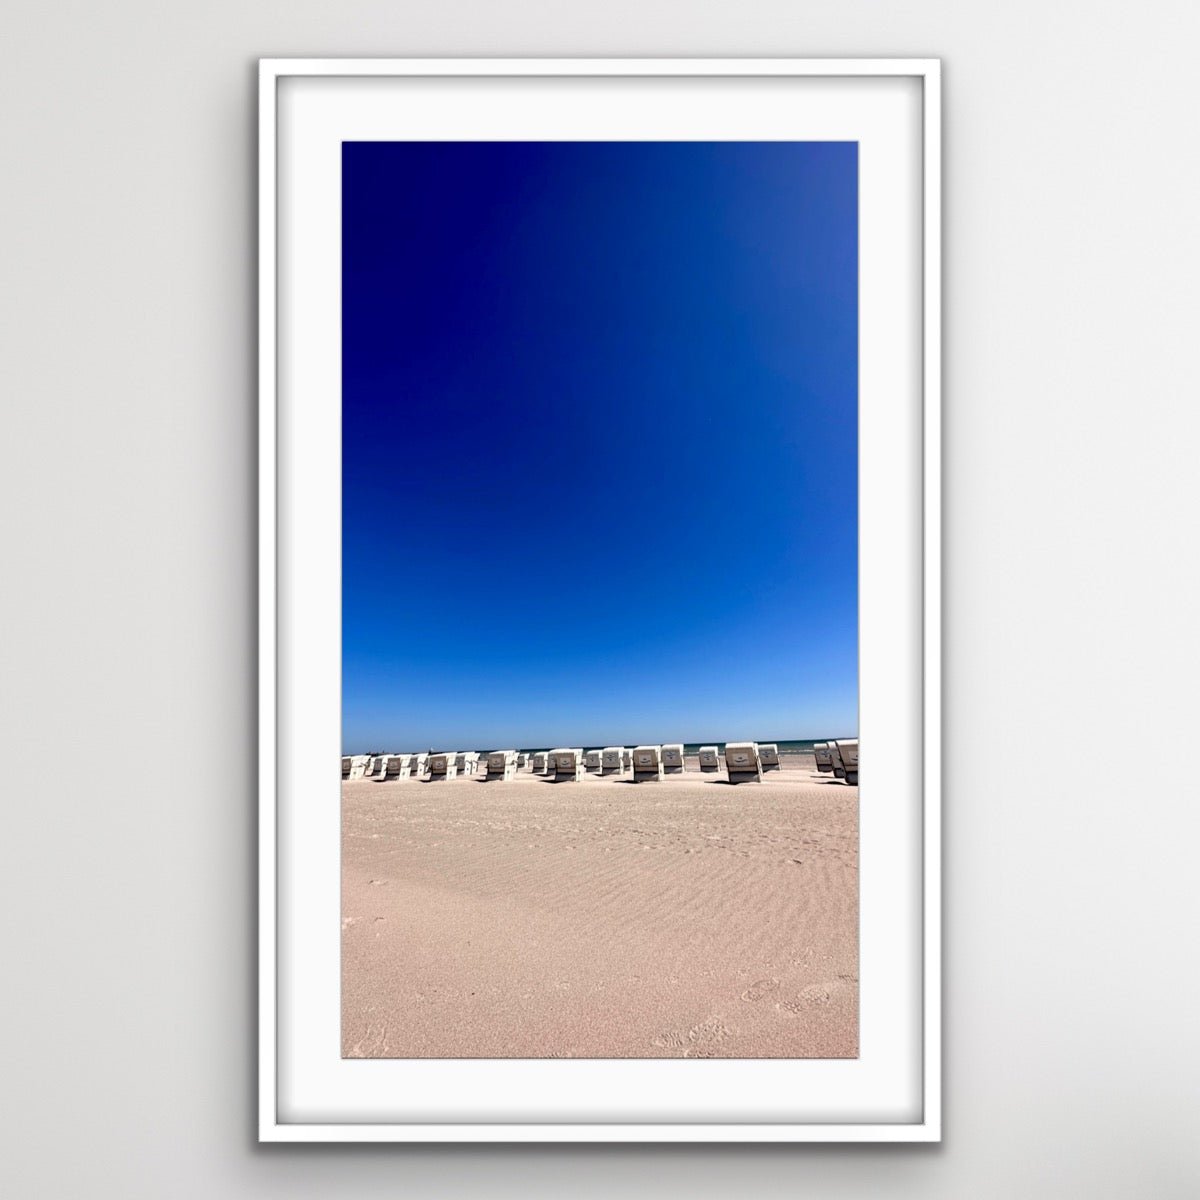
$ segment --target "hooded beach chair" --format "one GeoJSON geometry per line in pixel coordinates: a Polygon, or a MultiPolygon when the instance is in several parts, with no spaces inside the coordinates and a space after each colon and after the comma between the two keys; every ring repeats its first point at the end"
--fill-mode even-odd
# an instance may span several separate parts
{"type": "Polygon", "coordinates": [[[819,742],[814,744],[814,757],[817,770],[821,773],[832,773],[832,758],[829,744],[824,742],[819,742]]]}
{"type": "Polygon", "coordinates": [[[599,748],[585,751],[584,758],[584,767],[586,772],[590,773],[594,772],[599,773],[602,766],[602,752],[599,748]]]}
{"type": "Polygon", "coordinates": [[[420,753],[414,753],[404,756],[405,760],[401,766],[400,779],[421,778],[426,773],[428,756],[424,751],[420,753]]]}
{"type": "Polygon", "coordinates": [[[853,738],[848,740],[839,740],[835,744],[843,764],[845,782],[850,785],[858,785],[858,740],[853,738]]]}
{"type": "Polygon", "coordinates": [[[720,760],[717,746],[702,746],[699,750],[699,767],[702,772],[715,772],[720,770],[720,760]]]}
{"type": "Polygon", "coordinates": [[[583,752],[581,748],[559,748],[551,752],[551,773],[556,781],[571,780],[578,781],[584,774],[583,752]]]}
{"type": "Polygon", "coordinates": [[[661,748],[661,755],[664,774],[682,773],[685,769],[685,763],[684,748],[682,744],[664,744],[661,748]]]}
{"type": "Polygon", "coordinates": [[[730,783],[736,783],[762,780],[762,769],[758,745],[752,742],[730,743],[726,745],[725,756],[727,772],[730,783]]]}
{"type": "Polygon", "coordinates": [[[846,774],[845,770],[838,746],[837,741],[828,743],[831,760],[831,769],[836,778],[844,781],[846,774]]]}
{"type": "Polygon", "coordinates": [[[381,769],[374,776],[375,781],[392,781],[400,778],[405,756],[395,754],[383,756],[381,769]]]}
{"type": "Polygon", "coordinates": [[[662,749],[660,745],[634,747],[632,755],[633,781],[638,782],[663,779],[662,749]]]}
{"type": "Polygon", "coordinates": [[[517,752],[513,750],[502,750],[488,753],[486,760],[486,772],[484,778],[488,781],[500,780],[505,781],[513,778],[517,771],[517,752]]]}
{"type": "Polygon", "coordinates": [[[769,770],[781,771],[781,762],[777,744],[759,744],[759,754],[761,766],[764,773],[769,770]]]}
{"type": "Polygon", "coordinates": [[[455,778],[457,773],[457,754],[452,752],[446,753],[436,753],[429,756],[428,761],[428,769],[429,781],[445,781],[455,778]]]}
{"type": "Polygon", "coordinates": [[[601,752],[601,776],[613,774],[623,775],[625,768],[625,747],[608,747],[601,752]]]}

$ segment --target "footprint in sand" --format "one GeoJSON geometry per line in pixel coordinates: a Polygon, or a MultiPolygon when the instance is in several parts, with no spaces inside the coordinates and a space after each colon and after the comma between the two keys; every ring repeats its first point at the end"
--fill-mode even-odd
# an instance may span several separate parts
{"type": "Polygon", "coordinates": [[[715,1058],[716,1046],[731,1035],[731,1031],[717,1018],[712,1018],[695,1026],[688,1033],[689,1044],[684,1051],[684,1058],[715,1058]]]}
{"type": "Polygon", "coordinates": [[[832,993],[829,987],[823,984],[813,984],[804,988],[797,998],[777,1003],[775,1007],[780,1014],[786,1017],[795,1017],[803,1015],[805,1011],[815,1007],[819,1007],[829,1004],[832,997],[832,993]]]}
{"type": "Polygon", "coordinates": [[[711,1057],[715,1046],[731,1036],[732,1032],[719,1017],[712,1017],[691,1027],[687,1032],[671,1031],[660,1035],[654,1039],[654,1045],[667,1050],[682,1051],[684,1057],[711,1057]]]}
{"type": "Polygon", "coordinates": [[[749,1002],[758,1002],[778,989],[780,985],[779,980],[774,978],[765,978],[757,981],[741,994],[741,1000],[749,1002]]]}
{"type": "Polygon", "coordinates": [[[374,879],[369,881],[370,886],[382,886],[386,885],[388,881],[374,879]]]}

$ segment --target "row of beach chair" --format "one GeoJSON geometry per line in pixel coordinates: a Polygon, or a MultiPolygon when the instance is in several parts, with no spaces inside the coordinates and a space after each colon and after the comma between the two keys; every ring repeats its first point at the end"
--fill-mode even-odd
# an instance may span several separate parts
{"type": "Polygon", "coordinates": [[[858,742],[856,738],[825,743],[816,743],[813,748],[818,772],[831,774],[850,785],[858,785],[858,742]]]}
{"type": "MultiPolygon", "coordinates": [[[[475,776],[487,781],[513,780],[522,769],[557,781],[580,780],[588,773],[623,777],[628,773],[633,782],[647,782],[686,771],[684,745],[680,743],[597,749],[561,748],[528,754],[517,750],[498,750],[482,755],[477,752],[453,752],[343,756],[342,778],[348,780],[372,779],[379,782],[414,778],[433,781],[475,776]]],[[[697,755],[701,773],[717,773],[723,766],[731,783],[762,781],[765,772],[782,770],[778,745],[743,742],[726,744],[723,755],[716,746],[701,746],[697,755]]],[[[854,739],[815,744],[814,750],[817,769],[851,785],[858,783],[858,741],[854,739]]]]}

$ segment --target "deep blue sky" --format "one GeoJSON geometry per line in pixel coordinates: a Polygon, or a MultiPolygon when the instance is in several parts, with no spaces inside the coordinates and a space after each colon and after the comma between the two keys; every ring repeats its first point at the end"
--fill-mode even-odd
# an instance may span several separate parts
{"type": "Polygon", "coordinates": [[[847,736],[857,731],[857,147],[851,143],[346,143],[343,148],[343,738],[345,750],[530,746],[847,736]]]}

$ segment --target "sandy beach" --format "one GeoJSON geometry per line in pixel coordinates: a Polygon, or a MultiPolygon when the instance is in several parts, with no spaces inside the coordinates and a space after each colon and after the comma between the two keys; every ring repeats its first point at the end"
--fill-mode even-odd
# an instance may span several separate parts
{"type": "Polygon", "coordinates": [[[344,1057],[855,1057],[858,1052],[858,791],[814,772],[811,756],[797,755],[759,783],[732,785],[695,769],[643,785],[616,777],[557,783],[523,772],[512,782],[346,782],[342,786],[342,1051],[344,1057]]]}

